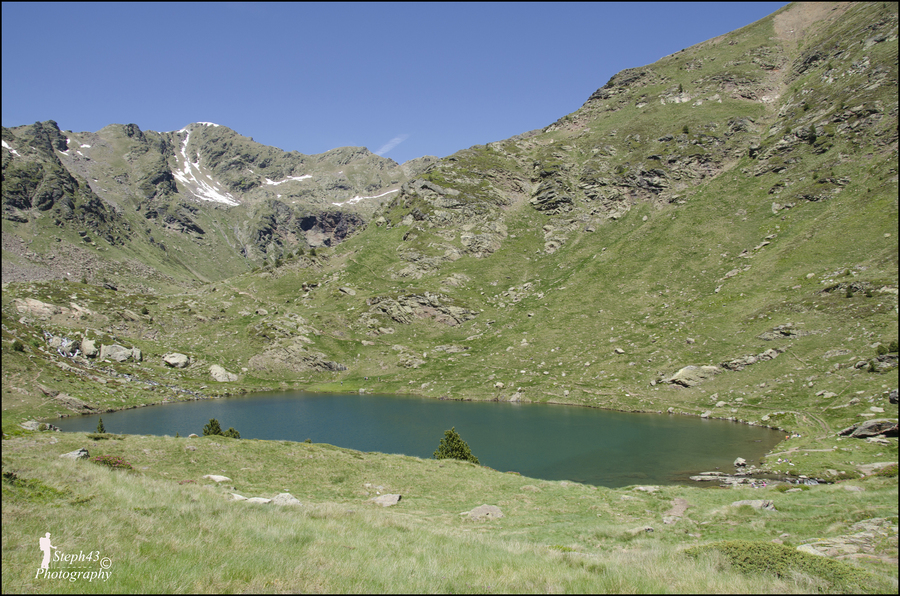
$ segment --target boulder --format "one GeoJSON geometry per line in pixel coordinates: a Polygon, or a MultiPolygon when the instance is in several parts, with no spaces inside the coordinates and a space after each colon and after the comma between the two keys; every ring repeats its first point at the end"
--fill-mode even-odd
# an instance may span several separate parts
{"type": "Polygon", "coordinates": [[[734,461],[734,466],[737,467],[742,467],[747,465],[746,459],[739,457],[734,461]]]}
{"type": "Polygon", "coordinates": [[[133,347],[131,351],[132,353],[132,359],[136,362],[142,362],[143,356],[142,357],[142,352],[139,348],[135,347],[133,347]]]}
{"type": "Polygon", "coordinates": [[[97,349],[95,341],[91,339],[82,339],[80,343],[81,350],[84,356],[90,358],[96,358],[99,354],[99,350],[97,349]]]}
{"type": "Polygon", "coordinates": [[[189,365],[190,361],[189,357],[180,353],[171,353],[163,355],[163,362],[168,366],[176,368],[185,368],[189,365]]]}
{"type": "Polygon", "coordinates": [[[284,506],[288,506],[301,505],[300,501],[294,497],[289,493],[281,493],[272,499],[272,504],[277,505],[284,506]]]}
{"type": "Polygon", "coordinates": [[[74,460],[86,459],[89,458],[89,453],[84,447],[79,449],[68,453],[63,454],[58,457],[62,458],[66,458],[74,460]]]}
{"type": "Polygon", "coordinates": [[[678,384],[687,387],[691,387],[695,386],[704,380],[711,378],[720,372],[720,368],[713,366],[696,366],[691,365],[684,367],[668,378],[665,381],[672,384],[678,384]]]}
{"type": "Polygon", "coordinates": [[[466,515],[471,519],[498,519],[504,517],[503,513],[499,507],[491,505],[484,504],[467,512],[464,512],[460,515],[466,515]]]}
{"type": "Polygon", "coordinates": [[[272,499],[263,498],[259,497],[253,497],[245,500],[246,503],[266,504],[270,504],[272,501],[272,499]]]}
{"type": "Polygon", "coordinates": [[[123,362],[132,357],[132,350],[117,344],[110,345],[101,345],[99,360],[105,360],[110,359],[119,362],[123,362]]]}
{"type": "Polygon", "coordinates": [[[219,475],[208,474],[203,476],[204,479],[209,479],[214,481],[218,483],[220,482],[227,481],[231,481],[231,479],[227,477],[219,475]]]}
{"type": "Polygon", "coordinates": [[[898,402],[898,391],[899,390],[895,389],[890,391],[888,396],[889,402],[889,403],[893,404],[897,404],[898,402]]]}
{"type": "Polygon", "coordinates": [[[231,493],[233,500],[238,501],[244,501],[248,500],[247,498],[241,495],[235,493],[231,493]]]}
{"type": "Polygon", "coordinates": [[[872,419],[854,425],[837,432],[841,436],[849,436],[852,438],[863,438],[877,436],[897,436],[897,421],[885,419],[872,419]]]}
{"type": "Polygon", "coordinates": [[[209,371],[214,380],[220,382],[230,382],[237,381],[239,377],[235,374],[228,371],[224,368],[218,365],[212,365],[209,371]]]}
{"type": "Polygon", "coordinates": [[[746,500],[736,501],[731,504],[732,507],[749,506],[757,510],[763,509],[770,511],[777,511],[772,500],[756,499],[758,500],[746,500]]]}
{"type": "Polygon", "coordinates": [[[396,504],[401,500],[402,496],[399,494],[385,494],[373,498],[368,500],[381,506],[386,507],[392,506],[396,504]]]}

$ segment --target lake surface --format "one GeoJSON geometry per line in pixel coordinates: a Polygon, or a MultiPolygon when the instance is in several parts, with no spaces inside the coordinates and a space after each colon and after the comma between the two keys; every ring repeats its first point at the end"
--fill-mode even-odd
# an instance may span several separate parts
{"type": "MultiPolygon", "coordinates": [[[[289,392],[259,394],[210,400],[175,403],[103,414],[105,430],[112,433],[153,435],[200,434],[210,418],[217,418],[223,430],[233,427],[246,439],[314,441],[366,452],[372,451],[431,458],[446,430],[454,426],[483,466],[547,480],[568,480],[612,488],[636,484],[689,483],[688,476],[718,468],[731,472],[736,456],[754,463],[784,437],[780,432],[727,421],[675,415],[621,413],[581,407],[552,405],[446,401],[404,396],[289,392]]],[[[51,421],[63,431],[95,432],[97,425],[97,414],[51,421]]]]}

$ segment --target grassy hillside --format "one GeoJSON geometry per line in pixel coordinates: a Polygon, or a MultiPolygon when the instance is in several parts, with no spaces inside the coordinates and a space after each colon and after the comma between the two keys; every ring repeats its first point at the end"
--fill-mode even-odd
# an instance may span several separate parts
{"type": "MultiPolygon", "coordinates": [[[[67,549],[106,549],[129,573],[117,573],[118,588],[170,591],[896,591],[897,476],[870,476],[873,464],[898,461],[896,435],[867,440],[836,436],[840,430],[871,419],[898,420],[888,394],[898,386],[897,4],[795,4],[746,27],[613,77],[578,109],[542,130],[419,164],[378,210],[345,235],[348,221],[306,220],[301,208],[283,209],[260,183],[252,212],[156,197],[140,207],[158,214],[124,240],[113,209],[100,210],[75,174],[70,181],[59,165],[44,166],[76,200],[72,212],[113,239],[53,222],[40,208],[3,221],[4,263],[85,262],[91,276],[40,275],[2,286],[4,475],[3,550],[5,591],[44,591],[27,577],[37,563],[35,540],[46,530],[68,538],[67,549]],[[473,466],[294,443],[141,437],[94,441],[83,435],[22,431],[25,421],[266,389],[406,393],[442,398],[548,403],[732,419],[802,435],[776,447],[760,465],[771,474],[807,475],[829,482],[795,492],[660,487],[654,492],[603,489],[523,478],[473,466]],[[873,523],[885,531],[856,553],[837,548],[820,564],[794,560],[795,572],[774,573],[806,541],[857,534],[873,523]],[[136,471],[109,471],[88,462],[65,462],[56,456],[82,446],[131,461],[136,471]],[[289,490],[305,504],[296,510],[227,501],[229,492],[268,497],[289,490]],[[476,524],[458,514],[482,504],[500,505],[505,518],[476,524]],[[365,502],[379,485],[405,496],[394,508],[381,509],[365,502]],[[769,572],[741,574],[727,557],[749,551],[769,572]],[[138,349],[121,361],[86,354],[90,344],[138,349]],[[298,231],[314,223],[336,240],[311,246],[298,231]],[[777,512],[730,507],[732,501],[774,498],[777,512]],[[175,351],[191,358],[186,368],[172,368],[162,357],[175,351]],[[211,473],[229,476],[233,492],[201,478],[211,473]],[[705,367],[707,378],[684,381],[687,366],[705,367]],[[692,506],[673,523],[662,522],[683,500],[692,506]],[[221,366],[237,380],[214,380],[212,366],[221,366]],[[686,555],[685,547],[711,545],[711,550],[686,555]],[[126,282],[115,290],[116,271],[127,270],[126,282]]],[[[253,141],[203,126],[195,138],[205,166],[233,188],[243,182],[220,160],[247,152],[253,141]]],[[[61,142],[52,130],[35,126],[43,145],[61,142]]],[[[20,196],[4,177],[4,214],[10,197],[20,196]]],[[[376,184],[362,168],[354,189],[376,184]]],[[[108,589],[59,583],[52,590],[108,589]]],[[[319,174],[325,181],[337,166],[328,161],[319,174]]],[[[17,163],[4,148],[4,172],[17,163]]]]}

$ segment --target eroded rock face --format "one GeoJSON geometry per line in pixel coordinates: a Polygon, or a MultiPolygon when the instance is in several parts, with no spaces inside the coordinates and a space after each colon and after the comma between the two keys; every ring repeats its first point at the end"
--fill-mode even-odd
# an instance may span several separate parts
{"type": "Polygon", "coordinates": [[[337,362],[328,360],[325,354],[309,351],[304,345],[301,339],[297,338],[291,343],[270,349],[263,353],[251,357],[248,363],[251,368],[270,371],[277,370],[296,372],[307,370],[328,371],[336,372],[347,370],[346,366],[337,362]]]}

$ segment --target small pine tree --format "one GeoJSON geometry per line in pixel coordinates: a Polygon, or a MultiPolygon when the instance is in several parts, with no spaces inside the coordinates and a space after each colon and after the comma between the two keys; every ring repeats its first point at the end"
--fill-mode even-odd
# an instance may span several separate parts
{"type": "Polygon", "coordinates": [[[203,431],[203,436],[222,435],[224,434],[217,419],[212,418],[214,419],[210,419],[208,424],[204,426],[203,431]]]}
{"type": "Polygon", "coordinates": [[[99,417],[98,424],[96,432],[102,434],[106,432],[105,429],[102,419],[102,417],[99,417]]]}
{"type": "Polygon", "coordinates": [[[479,465],[479,460],[472,454],[468,445],[455,430],[455,426],[445,432],[444,438],[440,442],[439,448],[434,452],[433,457],[436,459],[456,459],[464,461],[469,461],[479,465]]]}
{"type": "Polygon", "coordinates": [[[238,439],[240,439],[240,433],[233,428],[234,427],[229,427],[229,429],[223,433],[223,436],[238,439]]]}
{"type": "Polygon", "coordinates": [[[690,133],[690,131],[688,125],[684,125],[682,129],[683,134],[689,135],[690,133]]]}

